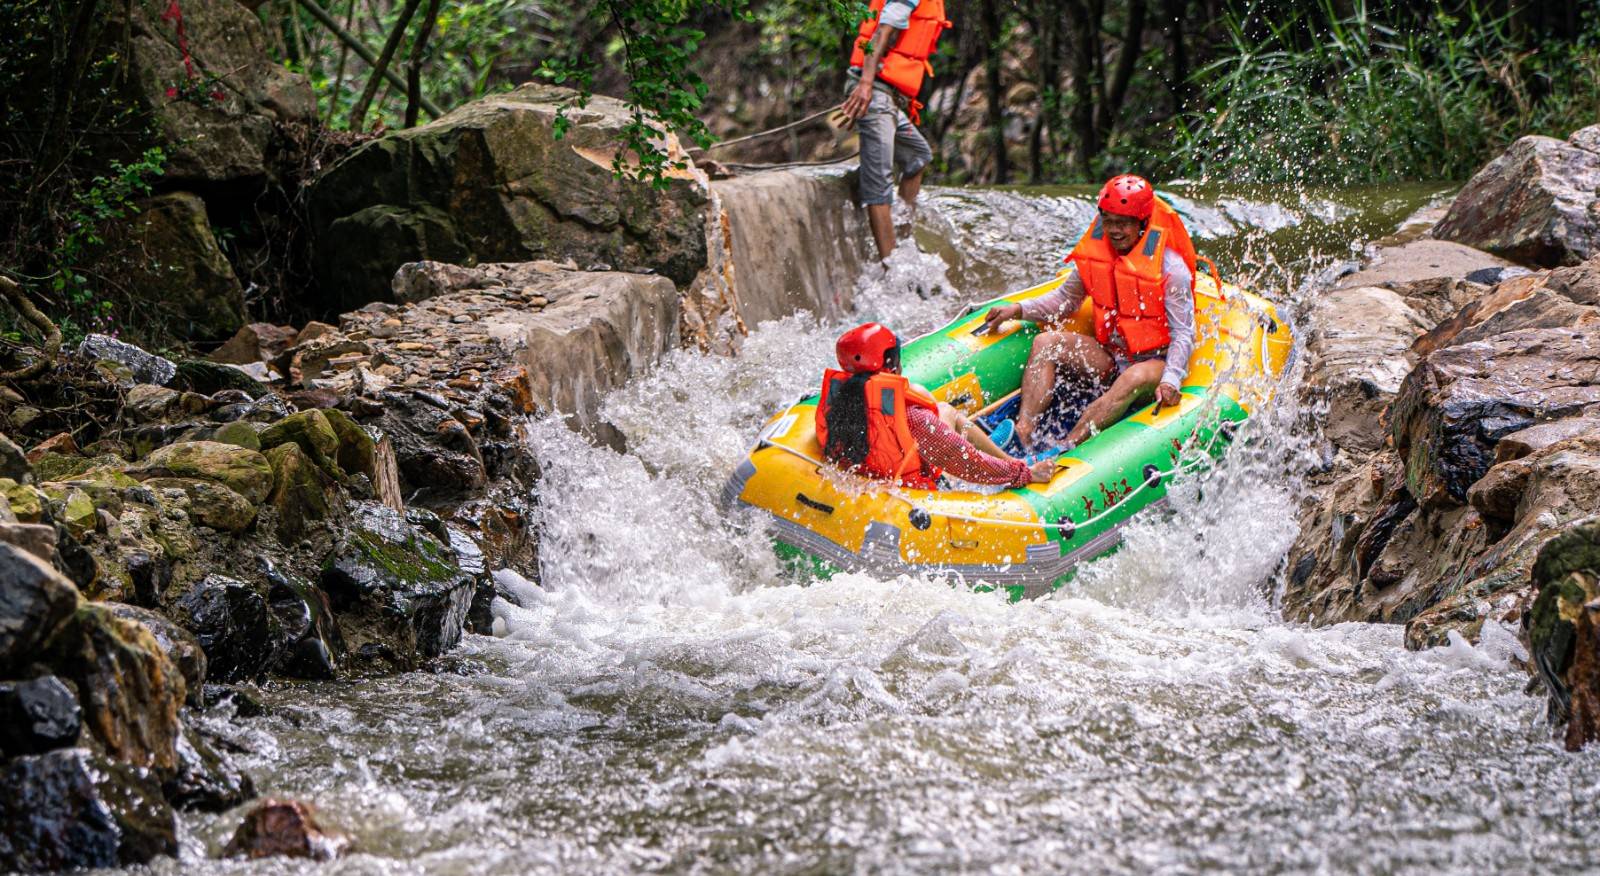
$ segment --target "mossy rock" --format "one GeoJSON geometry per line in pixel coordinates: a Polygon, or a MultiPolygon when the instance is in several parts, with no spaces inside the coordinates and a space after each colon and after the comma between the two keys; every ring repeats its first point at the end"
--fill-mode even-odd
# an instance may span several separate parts
{"type": "Polygon", "coordinates": [[[261,453],[233,445],[214,441],[192,441],[169,445],[155,450],[142,462],[127,471],[133,477],[143,479],[162,477],[194,478],[216,481],[225,485],[255,505],[267,499],[273,487],[273,467],[261,453]]]}
{"type": "Polygon", "coordinates": [[[328,474],[309,457],[297,443],[288,442],[269,449],[266,454],[273,472],[273,486],[267,502],[276,510],[280,541],[286,544],[297,542],[314,523],[327,519],[333,514],[337,504],[337,485],[328,474]]]}
{"type": "Polygon", "coordinates": [[[338,465],[347,474],[365,474],[376,482],[376,443],[370,434],[347,414],[334,408],[322,411],[338,437],[339,443],[337,454],[338,465]]]}
{"type": "Polygon", "coordinates": [[[153,490],[168,491],[182,497],[179,502],[194,523],[217,530],[236,533],[245,531],[256,521],[257,509],[241,495],[221,483],[191,478],[151,478],[144,483],[153,490]]]}
{"type": "Polygon", "coordinates": [[[344,474],[338,463],[340,437],[324,411],[316,408],[290,415],[267,427],[259,435],[261,447],[268,450],[290,443],[296,444],[314,463],[339,480],[343,480],[344,474]]]}
{"type": "Polygon", "coordinates": [[[74,537],[82,539],[94,530],[96,521],[96,509],[93,501],[87,491],[73,485],[47,482],[40,485],[40,489],[49,499],[52,516],[65,525],[74,537]]]}
{"type": "Polygon", "coordinates": [[[108,455],[87,457],[55,453],[45,453],[33,466],[38,481],[64,481],[74,479],[93,469],[120,468],[126,463],[119,457],[108,455]]]}
{"type": "Polygon", "coordinates": [[[36,488],[29,485],[20,484],[10,479],[0,479],[0,495],[4,495],[12,513],[21,523],[42,523],[47,509],[47,497],[36,488]]]}
{"type": "Polygon", "coordinates": [[[259,433],[253,424],[241,420],[223,424],[212,433],[211,440],[257,451],[262,449],[259,433]]]}

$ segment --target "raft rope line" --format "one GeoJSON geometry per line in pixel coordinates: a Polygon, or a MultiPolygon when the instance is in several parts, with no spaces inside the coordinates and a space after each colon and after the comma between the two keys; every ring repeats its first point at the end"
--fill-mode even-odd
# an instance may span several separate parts
{"type": "MultiPolygon", "coordinates": [[[[698,148],[689,150],[692,154],[697,152],[703,155],[710,155],[712,150],[762,138],[803,126],[841,109],[844,104],[836,104],[795,121],[769,129],[732,139],[720,141],[702,149],[698,148]]],[[[846,155],[824,160],[779,162],[775,163],[720,162],[724,167],[742,169],[760,169],[764,170],[803,167],[819,167],[843,163],[851,160],[859,154],[859,148],[846,155]]]]}

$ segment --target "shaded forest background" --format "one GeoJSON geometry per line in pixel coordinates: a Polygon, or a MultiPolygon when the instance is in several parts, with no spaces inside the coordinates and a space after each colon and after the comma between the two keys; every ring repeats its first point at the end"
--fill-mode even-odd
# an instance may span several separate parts
{"type": "MultiPolygon", "coordinates": [[[[182,0],[0,0],[0,274],[56,319],[68,342],[91,331],[141,330],[146,339],[213,338],[243,312],[286,320],[303,314],[309,233],[302,193],[321,168],[381,131],[421,124],[474,98],[540,79],[623,98],[638,108],[630,153],[658,172],[663,157],[650,146],[660,123],[719,162],[809,162],[849,156],[852,143],[818,119],[730,149],[716,144],[823,114],[843,98],[849,45],[867,6],[859,0],[248,0],[226,9],[250,27],[185,34],[182,0]],[[205,207],[177,232],[214,240],[216,275],[244,279],[240,310],[216,326],[164,324],[171,271],[153,276],[122,234],[159,196],[185,194],[205,207]],[[248,119],[260,127],[255,169],[175,167],[170,136],[177,118],[248,119]],[[223,46],[259,22],[272,74],[305,73],[313,88],[306,107],[269,74],[243,95],[229,77],[259,63],[261,46],[223,46]],[[169,53],[158,65],[131,63],[137,44],[169,53]],[[228,60],[210,67],[190,61],[190,43],[228,60]],[[147,290],[127,279],[144,271],[147,290]]],[[[1533,132],[1561,136],[1600,119],[1600,0],[1537,3],[1508,0],[946,0],[947,30],[924,92],[923,130],[936,150],[932,181],[953,184],[1071,183],[1132,169],[1158,179],[1340,185],[1411,179],[1464,179],[1513,139],[1533,132]]],[[[0,307],[0,360],[15,359],[38,332],[0,307]]],[[[186,274],[179,286],[208,294],[186,274]]]]}
{"type": "MultiPolygon", "coordinates": [[[[1134,166],[1157,176],[1342,183],[1421,178],[1463,178],[1512,139],[1528,133],[1564,134],[1600,117],[1600,2],[1371,2],[1338,0],[947,0],[947,15],[954,23],[934,57],[923,127],[938,154],[937,177],[949,183],[1081,182],[1134,166]]],[[[581,82],[601,93],[626,95],[631,81],[670,123],[726,139],[789,123],[840,102],[845,84],[845,57],[862,4],[845,0],[602,0],[598,2],[491,0],[443,5],[421,56],[423,95],[443,107],[544,75],[581,82]]],[[[328,123],[346,124],[369,81],[368,68],[294,0],[269,0],[260,8],[285,63],[312,76],[328,123]]],[[[418,0],[327,0],[329,13],[359,40],[378,47],[418,0]]],[[[815,160],[838,153],[821,123],[724,154],[765,161],[815,160]]],[[[406,94],[385,84],[370,119],[391,126],[407,123],[406,94]]],[[[417,25],[400,48],[417,55],[417,25]]]]}

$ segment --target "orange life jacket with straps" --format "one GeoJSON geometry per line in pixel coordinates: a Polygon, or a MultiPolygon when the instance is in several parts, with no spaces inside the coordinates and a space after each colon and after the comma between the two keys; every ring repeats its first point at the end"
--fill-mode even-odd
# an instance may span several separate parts
{"type": "Polygon", "coordinates": [[[1180,217],[1163,199],[1156,197],[1154,212],[1142,237],[1127,255],[1118,255],[1105,236],[1098,215],[1065,261],[1075,263],[1093,305],[1095,337],[1102,345],[1111,343],[1114,331],[1122,335],[1129,354],[1134,355],[1166,347],[1171,341],[1166,311],[1163,260],[1169,247],[1179,253],[1190,272],[1192,292],[1196,275],[1197,252],[1180,217]]]}
{"type": "MultiPolygon", "coordinates": [[[[929,60],[935,52],[939,36],[953,24],[944,17],[944,0],[921,0],[912,11],[908,25],[884,56],[876,77],[893,87],[909,100],[908,116],[914,124],[920,122],[920,110],[924,105],[917,100],[925,75],[933,75],[929,60]]],[[[852,68],[865,69],[870,41],[878,26],[878,19],[886,0],[871,0],[871,16],[860,24],[850,61],[852,68]]]]}
{"type": "MultiPolygon", "coordinates": [[[[904,376],[886,372],[877,372],[864,385],[868,439],[868,454],[856,470],[869,476],[896,481],[905,486],[920,489],[936,489],[940,470],[931,466],[926,469],[907,421],[908,406],[920,407],[938,415],[938,403],[913,386],[904,376]]],[[[816,432],[819,443],[825,449],[828,443],[827,417],[834,391],[842,391],[852,375],[838,369],[827,369],[816,414],[816,432]]],[[[831,460],[842,465],[851,465],[850,460],[831,460]]]]}

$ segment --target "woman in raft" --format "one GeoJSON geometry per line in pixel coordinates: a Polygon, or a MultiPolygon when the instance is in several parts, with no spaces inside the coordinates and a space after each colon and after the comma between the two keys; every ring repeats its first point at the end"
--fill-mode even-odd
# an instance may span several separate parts
{"type": "Polygon", "coordinates": [[[1049,481],[1056,464],[1051,458],[1030,465],[1005,453],[978,427],[948,404],[940,403],[900,374],[900,342],[888,328],[869,322],[844,333],[835,346],[840,369],[827,369],[816,414],[816,434],[827,458],[846,470],[920,489],[938,489],[941,474],[966,483],[1016,487],[1049,481]]]}

